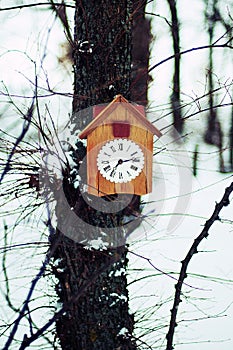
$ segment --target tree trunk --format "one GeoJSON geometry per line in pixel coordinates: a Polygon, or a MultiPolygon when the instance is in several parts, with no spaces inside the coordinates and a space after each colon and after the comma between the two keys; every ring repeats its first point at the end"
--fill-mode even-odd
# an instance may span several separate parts
{"type": "MultiPolygon", "coordinates": [[[[84,222],[83,227],[66,225],[67,213],[61,196],[57,192],[57,203],[56,212],[58,220],[58,228],[65,227],[79,237],[78,241],[68,238],[61,229],[58,229],[50,244],[55,247],[53,271],[58,280],[56,289],[60,302],[69,306],[69,310],[56,323],[57,333],[62,349],[73,350],[91,350],[136,349],[136,344],[132,334],[135,320],[129,311],[126,271],[128,261],[127,256],[127,248],[124,238],[139,222],[137,218],[126,231],[122,220],[128,215],[140,210],[140,197],[134,195],[129,205],[125,209],[113,214],[102,213],[88,205],[81,195],[79,188],[74,188],[73,181],[74,168],[71,175],[70,169],[64,169],[63,191],[66,195],[67,201],[75,214],[84,222]],[[105,249],[89,249],[79,242],[88,240],[87,236],[97,240],[100,238],[105,243],[110,245],[105,249]],[[119,245],[111,246],[112,238],[108,234],[110,228],[117,228],[116,233],[119,245]],[[80,296],[77,303],[72,302],[74,296],[79,295],[80,290],[84,290],[80,296]],[[86,223],[94,229],[86,231],[86,223]]],[[[116,94],[121,93],[126,99],[131,99],[131,66],[134,59],[135,46],[132,49],[132,22],[133,8],[135,12],[133,17],[144,10],[146,1],[137,2],[137,7],[133,6],[131,1],[121,0],[102,1],[86,0],[81,1],[77,0],[75,18],[74,57],[74,91],[72,124],[74,133],[84,128],[90,121],[86,114],[79,113],[90,106],[110,102],[116,94]]],[[[75,169],[78,173],[80,162],[85,155],[85,147],[78,141],[72,155],[77,165],[75,169]]],[[[147,81],[143,80],[144,102],[146,102],[147,81]]],[[[114,195],[110,200],[114,201],[114,195]]],[[[107,204],[109,199],[105,198],[107,204]]]]}
{"type": "Polygon", "coordinates": [[[183,123],[181,107],[180,100],[180,64],[181,58],[179,54],[180,50],[180,42],[179,23],[176,4],[176,0],[168,0],[169,5],[171,14],[171,31],[173,42],[173,49],[175,57],[174,60],[173,89],[171,99],[172,110],[173,116],[174,126],[178,132],[183,132],[183,123]]]}
{"type": "MultiPolygon", "coordinates": [[[[209,100],[209,112],[207,129],[205,133],[205,137],[204,138],[206,143],[218,146],[220,149],[221,139],[221,126],[217,116],[217,110],[214,106],[214,92],[215,87],[214,80],[214,67],[213,48],[214,47],[210,46],[209,53],[209,59],[208,78],[209,100]]],[[[205,15],[208,26],[209,41],[209,45],[212,45],[214,36],[214,30],[216,25],[219,20],[219,12],[217,8],[218,0],[207,1],[205,15]]]]}
{"type": "Polygon", "coordinates": [[[231,115],[231,123],[229,135],[229,145],[230,143],[229,152],[229,156],[230,170],[233,171],[233,108],[232,106],[231,115]]]}
{"type": "Polygon", "coordinates": [[[149,48],[151,39],[150,20],[145,17],[145,13],[146,1],[136,0],[138,1],[133,1],[133,12],[132,41],[132,68],[131,75],[132,81],[130,91],[130,96],[133,101],[145,106],[147,106],[148,101],[147,97],[148,89],[148,84],[151,79],[151,77],[148,72],[149,60],[150,49],[149,48]]]}

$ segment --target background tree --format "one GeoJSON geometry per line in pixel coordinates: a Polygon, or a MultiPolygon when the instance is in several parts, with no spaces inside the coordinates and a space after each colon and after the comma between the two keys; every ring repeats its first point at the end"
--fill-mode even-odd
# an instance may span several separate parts
{"type": "Polygon", "coordinates": [[[174,64],[173,83],[173,87],[171,97],[171,105],[173,116],[174,126],[178,132],[182,133],[183,129],[182,111],[181,107],[180,94],[181,89],[180,82],[180,66],[181,56],[179,55],[180,51],[180,32],[178,15],[177,10],[177,5],[175,0],[168,0],[171,16],[171,23],[170,25],[173,45],[174,57],[174,64]]]}

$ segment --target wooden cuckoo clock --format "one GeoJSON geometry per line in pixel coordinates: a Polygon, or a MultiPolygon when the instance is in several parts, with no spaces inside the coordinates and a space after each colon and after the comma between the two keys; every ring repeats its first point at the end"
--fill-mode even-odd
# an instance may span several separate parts
{"type": "Polygon", "coordinates": [[[78,136],[82,139],[87,139],[87,177],[88,193],[98,196],[102,196],[119,193],[125,193],[143,195],[152,192],[152,172],[153,150],[153,136],[161,137],[161,133],[155,126],[146,119],[144,106],[133,104],[129,102],[121,95],[117,95],[113,101],[106,106],[93,106],[93,120],[78,136]]]}

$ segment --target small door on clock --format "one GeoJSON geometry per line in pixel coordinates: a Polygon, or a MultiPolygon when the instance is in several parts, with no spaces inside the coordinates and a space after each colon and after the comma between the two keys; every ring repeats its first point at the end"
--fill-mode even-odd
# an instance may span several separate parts
{"type": "Polygon", "coordinates": [[[125,122],[113,122],[112,124],[113,136],[115,137],[128,138],[130,134],[130,124],[125,122]]]}

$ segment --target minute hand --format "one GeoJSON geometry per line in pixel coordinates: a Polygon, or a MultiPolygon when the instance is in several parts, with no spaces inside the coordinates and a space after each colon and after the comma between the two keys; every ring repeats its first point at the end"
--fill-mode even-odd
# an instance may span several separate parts
{"type": "Polygon", "coordinates": [[[121,161],[124,162],[122,163],[127,162],[131,161],[135,159],[135,157],[130,159],[125,160],[121,161]]]}

